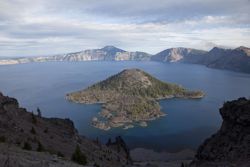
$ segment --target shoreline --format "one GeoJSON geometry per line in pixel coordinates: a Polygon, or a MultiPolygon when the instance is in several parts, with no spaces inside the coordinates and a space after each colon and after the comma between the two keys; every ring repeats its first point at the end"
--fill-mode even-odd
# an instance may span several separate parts
{"type": "MultiPolygon", "coordinates": [[[[70,94],[65,95],[65,99],[71,102],[79,104],[85,104],[89,105],[94,104],[101,104],[102,108],[100,112],[98,112],[99,117],[106,119],[106,121],[99,120],[97,117],[93,117],[91,121],[91,125],[96,128],[107,131],[113,128],[121,128],[125,130],[128,130],[137,126],[144,127],[145,129],[148,125],[147,122],[155,120],[160,117],[164,117],[168,114],[159,110],[157,115],[151,116],[147,118],[140,118],[136,120],[128,118],[129,117],[124,116],[120,118],[122,120],[118,121],[111,120],[117,118],[112,115],[112,111],[108,110],[105,110],[105,115],[103,112],[103,105],[108,104],[110,103],[108,102],[97,101],[93,100],[92,102],[87,101],[89,102],[83,101],[85,100],[79,101],[73,100],[70,94]]],[[[192,99],[200,99],[204,97],[205,95],[206,94],[202,92],[202,94],[197,96],[171,95],[154,99],[153,98],[149,98],[150,101],[155,101],[158,105],[160,100],[165,100],[177,98],[192,99]]]]}

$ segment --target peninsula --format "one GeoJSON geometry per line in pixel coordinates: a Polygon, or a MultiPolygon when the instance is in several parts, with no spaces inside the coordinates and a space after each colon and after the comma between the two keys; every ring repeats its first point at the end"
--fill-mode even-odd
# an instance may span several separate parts
{"type": "Polygon", "coordinates": [[[204,95],[204,93],[200,91],[190,91],[186,89],[181,86],[175,84],[163,82],[155,78],[149,74],[139,69],[126,69],[119,73],[110,77],[105,80],[95,84],[83,90],[67,94],[66,99],[73,102],[78,103],[91,104],[98,103],[102,103],[102,109],[100,113],[101,119],[94,117],[92,120],[92,125],[97,128],[105,130],[115,127],[121,127],[125,129],[133,128],[136,124],[143,127],[147,126],[147,122],[166,115],[161,111],[160,106],[157,100],[161,99],[172,98],[176,97],[179,98],[202,98],[204,95]]]}

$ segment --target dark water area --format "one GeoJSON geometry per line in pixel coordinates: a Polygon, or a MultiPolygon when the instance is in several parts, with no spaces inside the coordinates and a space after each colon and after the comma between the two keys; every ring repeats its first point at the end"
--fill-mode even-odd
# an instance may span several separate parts
{"type": "Polygon", "coordinates": [[[220,70],[210,69],[200,65],[180,64],[173,64],[153,62],[137,62],[58,62],[36,63],[0,66],[0,90],[6,95],[17,98],[21,106],[26,108],[30,111],[35,111],[38,106],[41,110],[43,116],[48,117],[70,118],[74,123],[80,134],[95,139],[97,137],[104,142],[110,137],[114,137],[121,134],[131,148],[139,147],[152,148],[158,150],[162,150],[173,151],[185,148],[191,148],[195,149],[205,139],[218,130],[222,121],[219,113],[219,109],[225,101],[239,98],[243,96],[250,97],[250,75],[220,70]],[[105,79],[111,75],[115,74],[126,68],[139,68],[149,73],[155,77],[163,81],[176,83],[193,90],[203,90],[207,95],[201,100],[175,99],[161,100],[160,102],[162,109],[168,115],[157,120],[150,122],[146,128],[141,127],[137,127],[127,130],[116,128],[109,131],[103,131],[95,128],[90,125],[92,117],[99,113],[101,108],[101,104],[93,105],[76,104],[65,100],[65,94],[74,91],[85,88],[90,85],[101,80],[105,79]]]}

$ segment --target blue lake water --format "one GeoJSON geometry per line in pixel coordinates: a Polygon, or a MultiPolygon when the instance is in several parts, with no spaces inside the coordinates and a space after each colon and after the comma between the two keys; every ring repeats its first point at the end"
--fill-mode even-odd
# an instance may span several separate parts
{"type": "Polygon", "coordinates": [[[30,111],[40,108],[43,116],[50,117],[70,118],[74,123],[80,134],[93,138],[98,137],[101,141],[106,141],[109,137],[113,137],[119,135],[123,136],[130,147],[142,147],[173,151],[185,148],[196,148],[206,138],[216,131],[220,126],[221,122],[221,118],[219,114],[219,108],[223,105],[224,101],[235,99],[243,96],[250,97],[250,75],[220,70],[210,69],[203,66],[184,64],[173,64],[153,62],[50,62],[48,63],[35,63],[15,65],[0,66],[0,90],[6,95],[17,98],[21,106],[26,108],[30,111]],[[82,89],[96,82],[104,79],[111,75],[115,74],[126,68],[139,68],[147,72],[161,80],[180,84],[187,88],[195,90],[202,90],[207,94],[202,100],[173,99],[160,101],[161,106],[163,111],[167,113],[167,116],[151,122],[147,128],[137,127],[129,130],[115,129],[108,131],[99,130],[90,126],[91,119],[100,111],[101,105],[89,105],[77,104],[69,102],[64,98],[66,93],[82,89]]]}

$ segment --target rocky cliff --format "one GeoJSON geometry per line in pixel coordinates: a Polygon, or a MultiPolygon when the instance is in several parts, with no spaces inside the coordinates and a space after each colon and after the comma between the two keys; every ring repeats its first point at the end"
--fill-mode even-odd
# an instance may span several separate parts
{"type": "Polygon", "coordinates": [[[0,65],[9,64],[18,64],[34,62],[39,62],[60,61],[133,61],[131,60],[138,61],[146,61],[150,60],[151,56],[150,54],[144,52],[140,52],[136,51],[137,52],[131,52],[120,49],[113,46],[106,46],[100,49],[90,49],[78,52],[71,53],[59,55],[51,56],[31,57],[12,58],[10,59],[0,59],[0,65]]]}
{"type": "Polygon", "coordinates": [[[208,67],[213,68],[230,70],[238,72],[250,73],[250,49],[245,47],[238,47],[240,48],[232,49],[214,49],[206,54],[204,60],[200,62],[199,61],[196,63],[205,65],[208,67]],[[212,59],[207,61],[208,57],[212,59]],[[217,52],[213,51],[215,50],[219,50],[217,52]]]}
{"type": "Polygon", "coordinates": [[[187,48],[179,47],[181,48],[173,48],[167,49],[153,56],[152,56],[151,60],[155,61],[170,62],[179,62],[194,63],[201,59],[202,57],[206,52],[206,51],[199,50],[195,49],[187,48]]]}
{"type": "Polygon", "coordinates": [[[243,98],[238,98],[240,99],[228,102],[227,101],[224,105],[220,110],[220,113],[223,119],[222,125],[219,131],[206,140],[199,148],[197,152],[195,160],[191,164],[192,167],[229,167],[233,166],[242,167],[250,167],[250,100],[243,98]]]}
{"type": "Polygon", "coordinates": [[[242,46],[235,49],[226,49],[215,47],[208,52],[200,50],[193,49],[187,48],[173,48],[165,50],[153,56],[152,56],[151,60],[155,61],[168,62],[173,62],[188,63],[199,64],[204,65],[210,68],[222,69],[234,71],[239,72],[250,73],[250,49],[242,46]]]}
{"type": "Polygon", "coordinates": [[[147,53],[143,52],[131,52],[120,49],[113,46],[107,46],[100,49],[90,49],[78,52],[71,53],[51,56],[31,57],[9,58],[0,58],[0,65],[14,64],[18,64],[34,62],[39,62],[62,61],[148,61],[150,60],[155,61],[177,63],[186,63],[199,64],[204,65],[210,68],[222,69],[234,71],[239,72],[250,73],[250,49],[246,47],[242,46],[235,49],[226,49],[215,47],[208,52],[206,51],[189,48],[182,48],[184,47],[166,49],[166,50],[160,52],[155,55],[151,55],[147,53]]]}
{"type": "MultiPolygon", "coordinates": [[[[105,167],[119,166],[123,166],[131,163],[129,156],[127,154],[127,149],[121,148],[119,152],[107,146],[95,141],[85,138],[87,137],[80,136],[74,126],[73,122],[68,119],[48,118],[43,118],[41,114],[37,115],[26,111],[24,108],[20,108],[17,100],[16,99],[5,96],[0,92],[0,142],[15,147],[22,148],[25,150],[35,151],[40,152],[44,152],[53,156],[62,157],[66,160],[71,160],[72,156],[75,151],[77,146],[79,147],[80,151],[86,158],[87,164],[92,165],[96,164],[97,165],[105,167]]],[[[6,156],[4,157],[0,156],[0,159],[6,159],[1,161],[0,166],[3,166],[2,162],[3,163],[11,157],[17,161],[13,166],[14,167],[22,165],[27,160],[20,158],[23,157],[19,155],[19,159],[16,160],[17,156],[13,155],[7,155],[12,153],[7,151],[6,156]]],[[[28,166],[31,164],[27,162],[24,166],[28,166]]],[[[43,159],[41,159],[39,162],[42,163],[43,159]]],[[[25,157],[29,155],[24,154],[25,157]]]]}

